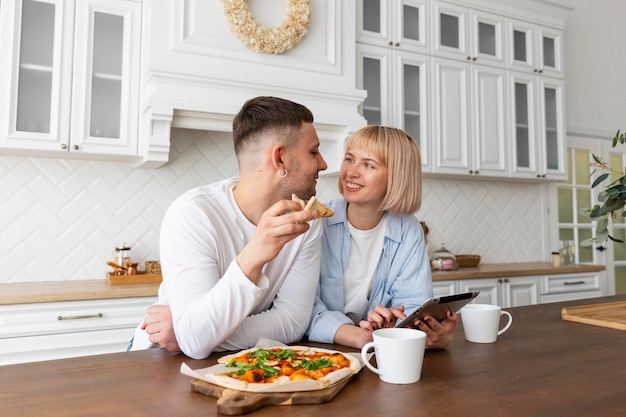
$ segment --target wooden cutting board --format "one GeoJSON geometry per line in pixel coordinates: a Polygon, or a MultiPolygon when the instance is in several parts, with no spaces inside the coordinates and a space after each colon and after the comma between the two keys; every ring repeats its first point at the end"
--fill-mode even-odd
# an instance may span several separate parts
{"type": "Polygon", "coordinates": [[[562,319],[582,323],[622,330],[626,330],[626,302],[615,302],[581,306],[563,308],[561,312],[562,319]]]}
{"type": "Polygon", "coordinates": [[[287,405],[320,404],[331,401],[347,383],[352,377],[352,375],[331,386],[320,390],[296,392],[272,393],[256,393],[240,391],[221,387],[199,379],[192,379],[191,384],[192,391],[213,397],[218,398],[217,403],[218,412],[225,415],[239,415],[249,413],[267,405],[287,405]]]}

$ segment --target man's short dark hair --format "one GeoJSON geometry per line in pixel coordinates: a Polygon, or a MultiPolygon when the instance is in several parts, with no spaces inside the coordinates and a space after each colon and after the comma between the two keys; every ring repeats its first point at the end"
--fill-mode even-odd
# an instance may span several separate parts
{"type": "Polygon", "coordinates": [[[298,133],[303,123],[313,123],[313,113],[303,105],[284,99],[268,96],[260,96],[247,101],[235,117],[233,123],[233,136],[235,152],[238,156],[250,140],[272,131],[276,133],[281,132],[285,139],[286,145],[290,143],[298,137],[298,133]]]}

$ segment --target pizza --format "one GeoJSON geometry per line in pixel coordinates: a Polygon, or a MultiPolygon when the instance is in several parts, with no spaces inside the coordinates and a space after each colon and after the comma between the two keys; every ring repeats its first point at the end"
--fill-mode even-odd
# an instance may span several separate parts
{"type": "Polygon", "coordinates": [[[354,374],[358,373],[362,366],[360,360],[354,356],[342,352],[318,348],[300,346],[253,348],[218,358],[218,364],[207,369],[202,378],[211,383],[224,387],[243,391],[264,392],[283,392],[315,390],[327,387],[354,374]]]}
{"type": "Polygon", "coordinates": [[[292,194],[292,200],[298,202],[301,206],[303,210],[314,210],[318,212],[318,218],[326,217],[330,217],[334,215],[334,211],[326,206],[322,203],[314,196],[310,198],[308,202],[306,202],[298,197],[296,194],[292,194]]]}

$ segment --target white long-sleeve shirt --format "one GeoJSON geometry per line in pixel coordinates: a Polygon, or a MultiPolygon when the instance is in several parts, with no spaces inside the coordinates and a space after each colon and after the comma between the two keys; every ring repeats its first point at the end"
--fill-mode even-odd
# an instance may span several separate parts
{"type": "MultiPolygon", "coordinates": [[[[255,232],[256,226],[248,221],[235,202],[233,190],[239,179],[230,179],[191,190],[173,202],[167,211],[163,221],[160,238],[161,263],[163,278],[158,295],[158,303],[170,305],[174,327],[179,346],[186,355],[198,359],[207,357],[212,351],[237,350],[253,347],[261,336],[285,343],[292,343],[302,339],[309,322],[319,276],[321,223],[313,220],[309,231],[286,244],[277,257],[264,266],[258,285],[254,285],[243,273],[235,259],[255,232]]],[[[138,328],[133,343],[133,350],[151,347],[147,334],[138,328]]]]}

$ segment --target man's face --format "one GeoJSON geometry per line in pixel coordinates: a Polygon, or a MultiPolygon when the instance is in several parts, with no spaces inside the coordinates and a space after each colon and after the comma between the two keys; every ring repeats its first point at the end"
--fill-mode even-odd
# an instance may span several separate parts
{"type": "Polygon", "coordinates": [[[327,165],[319,150],[319,139],[312,123],[304,123],[300,131],[300,136],[298,141],[298,145],[288,150],[285,156],[285,167],[288,172],[281,185],[283,198],[291,199],[291,194],[295,193],[301,198],[307,200],[316,194],[316,187],[319,172],[327,169],[327,165]]]}

